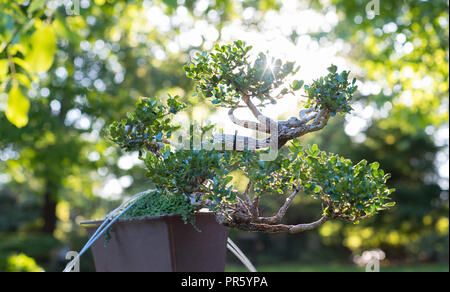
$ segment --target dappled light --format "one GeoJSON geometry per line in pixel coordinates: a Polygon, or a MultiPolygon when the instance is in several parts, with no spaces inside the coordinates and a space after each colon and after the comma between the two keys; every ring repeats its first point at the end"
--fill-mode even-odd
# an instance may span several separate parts
{"type": "MultiPolygon", "coordinates": [[[[379,267],[383,271],[448,271],[449,229],[449,30],[448,1],[290,0],[285,1],[191,0],[74,0],[70,1],[0,0],[0,272],[62,271],[68,263],[67,252],[81,250],[90,237],[82,222],[101,219],[136,194],[146,193],[124,215],[125,221],[148,216],[180,215],[186,228],[197,228],[195,217],[206,209],[214,213],[216,223],[245,253],[247,260],[223,238],[216,239],[233,252],[226,259],[225,271],[243,271],[234,254],[248,265],[249,259],[259,271],[367,271],[379,267]]],[[[81,256],[80,271],[96,271],[91,253],[81,256]]]]}

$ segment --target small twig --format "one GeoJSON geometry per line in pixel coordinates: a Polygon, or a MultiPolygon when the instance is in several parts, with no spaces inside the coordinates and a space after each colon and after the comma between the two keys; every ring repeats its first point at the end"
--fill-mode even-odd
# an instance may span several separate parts
{"type": "Polygon", "coordinates": [[[252,184],[250,180],[249,183],[247,185],[246,189],[244,193],[244,197],[248,206],[251,206],[251,202],[249,194],[252,186],[252,184]]]}

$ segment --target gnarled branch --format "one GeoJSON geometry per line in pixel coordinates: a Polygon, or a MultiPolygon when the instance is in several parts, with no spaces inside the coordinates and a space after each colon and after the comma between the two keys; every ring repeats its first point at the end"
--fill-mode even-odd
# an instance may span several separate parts
{"type": "MultiPolygon", "coordinates": [[[[259,123],[246,120],[241,120],[235,117],[234,112],[236,107],[229,110],[229,117],[233,123],[248,129],[271,134],[271,139],[277,139],[279,149],[289,141],[311,132],[317,131],[325,127],[330,116],[330,111],[326,108],[319,110],[312,108],[302,109],[299,113],[300,119],[293,117],[285,121],[281,121],[277,122],[262,114],[257,107],[251,100],[251,96],[245,93],[242,93],[244,102],[259,122],[259,123]],[[276,127],[277,133],[272,130],[276,127]]],[[[250,149],[260,149],[270,147],[269,142],[264,146],[260,142],[257,146],[263,146],[250,149]]]]}

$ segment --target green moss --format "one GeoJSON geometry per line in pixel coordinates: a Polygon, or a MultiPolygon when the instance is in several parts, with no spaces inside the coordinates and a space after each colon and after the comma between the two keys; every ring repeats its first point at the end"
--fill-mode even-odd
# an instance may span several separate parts
{"type": "Polygon", "coordinates": [[[181,215],[185,223],[191,223],[195,228],[195,218],[194,214],[196,210],[194,206],[192,206],[188,196],[164,192],[155,190],[137,200],[137,201],[123,216],[124,219],[131,219],[149,216],[174,215],[181,215]]]}

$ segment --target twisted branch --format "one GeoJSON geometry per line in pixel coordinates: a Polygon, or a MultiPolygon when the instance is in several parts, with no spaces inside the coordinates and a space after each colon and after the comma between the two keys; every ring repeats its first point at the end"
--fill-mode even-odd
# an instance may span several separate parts
{"type": "MultiPolygon", "coordinates": [[[[278,145],[279,149],[289,141],[309,133],[320,130],[325,127],[330,117],[330,111],[326,108],[319,110],[312,108],[302,109],[299,113],[300,119],[293,117],[285,121],[281,121],[277,122],[262,114],[257,107],[251,100],[250,96],[242,92],[243,100],[249,109],[259,122],[254,122],[246,120],[241,120],[235,117],[234,112],[238,106],[236,106],[229,110],[229,119],[235,124],[245,128],[273,135],[269,139],[277,139],[278,145]],[[278,131],[277,135],[270,130],[277,129],[278,131]]],[[[247,141],[250,143],[244,143],[244,147],[255,145],[255,148],[248,148],[258,150],[256,149],[268,148],[270,145],[267,140],[255,140],[249,137],[242,137],[243,141],[247,141]]],[[[228,137],[224,135],[225,141],[230,139],[234,136],[228,137]]]]}
{"type": "Polygon", "coordinates": [[[289,233],[294,234],[315,229],[322,225],[330,219],[326,214],[318,220],[314,222],[305,224],[290,225],[282,224],[277,224],[255,223],[250,221],[232,222],[230,221],[220,222],[224,225],[228,227],[250,232],[280,233],[285,232],[289,233]]]}

